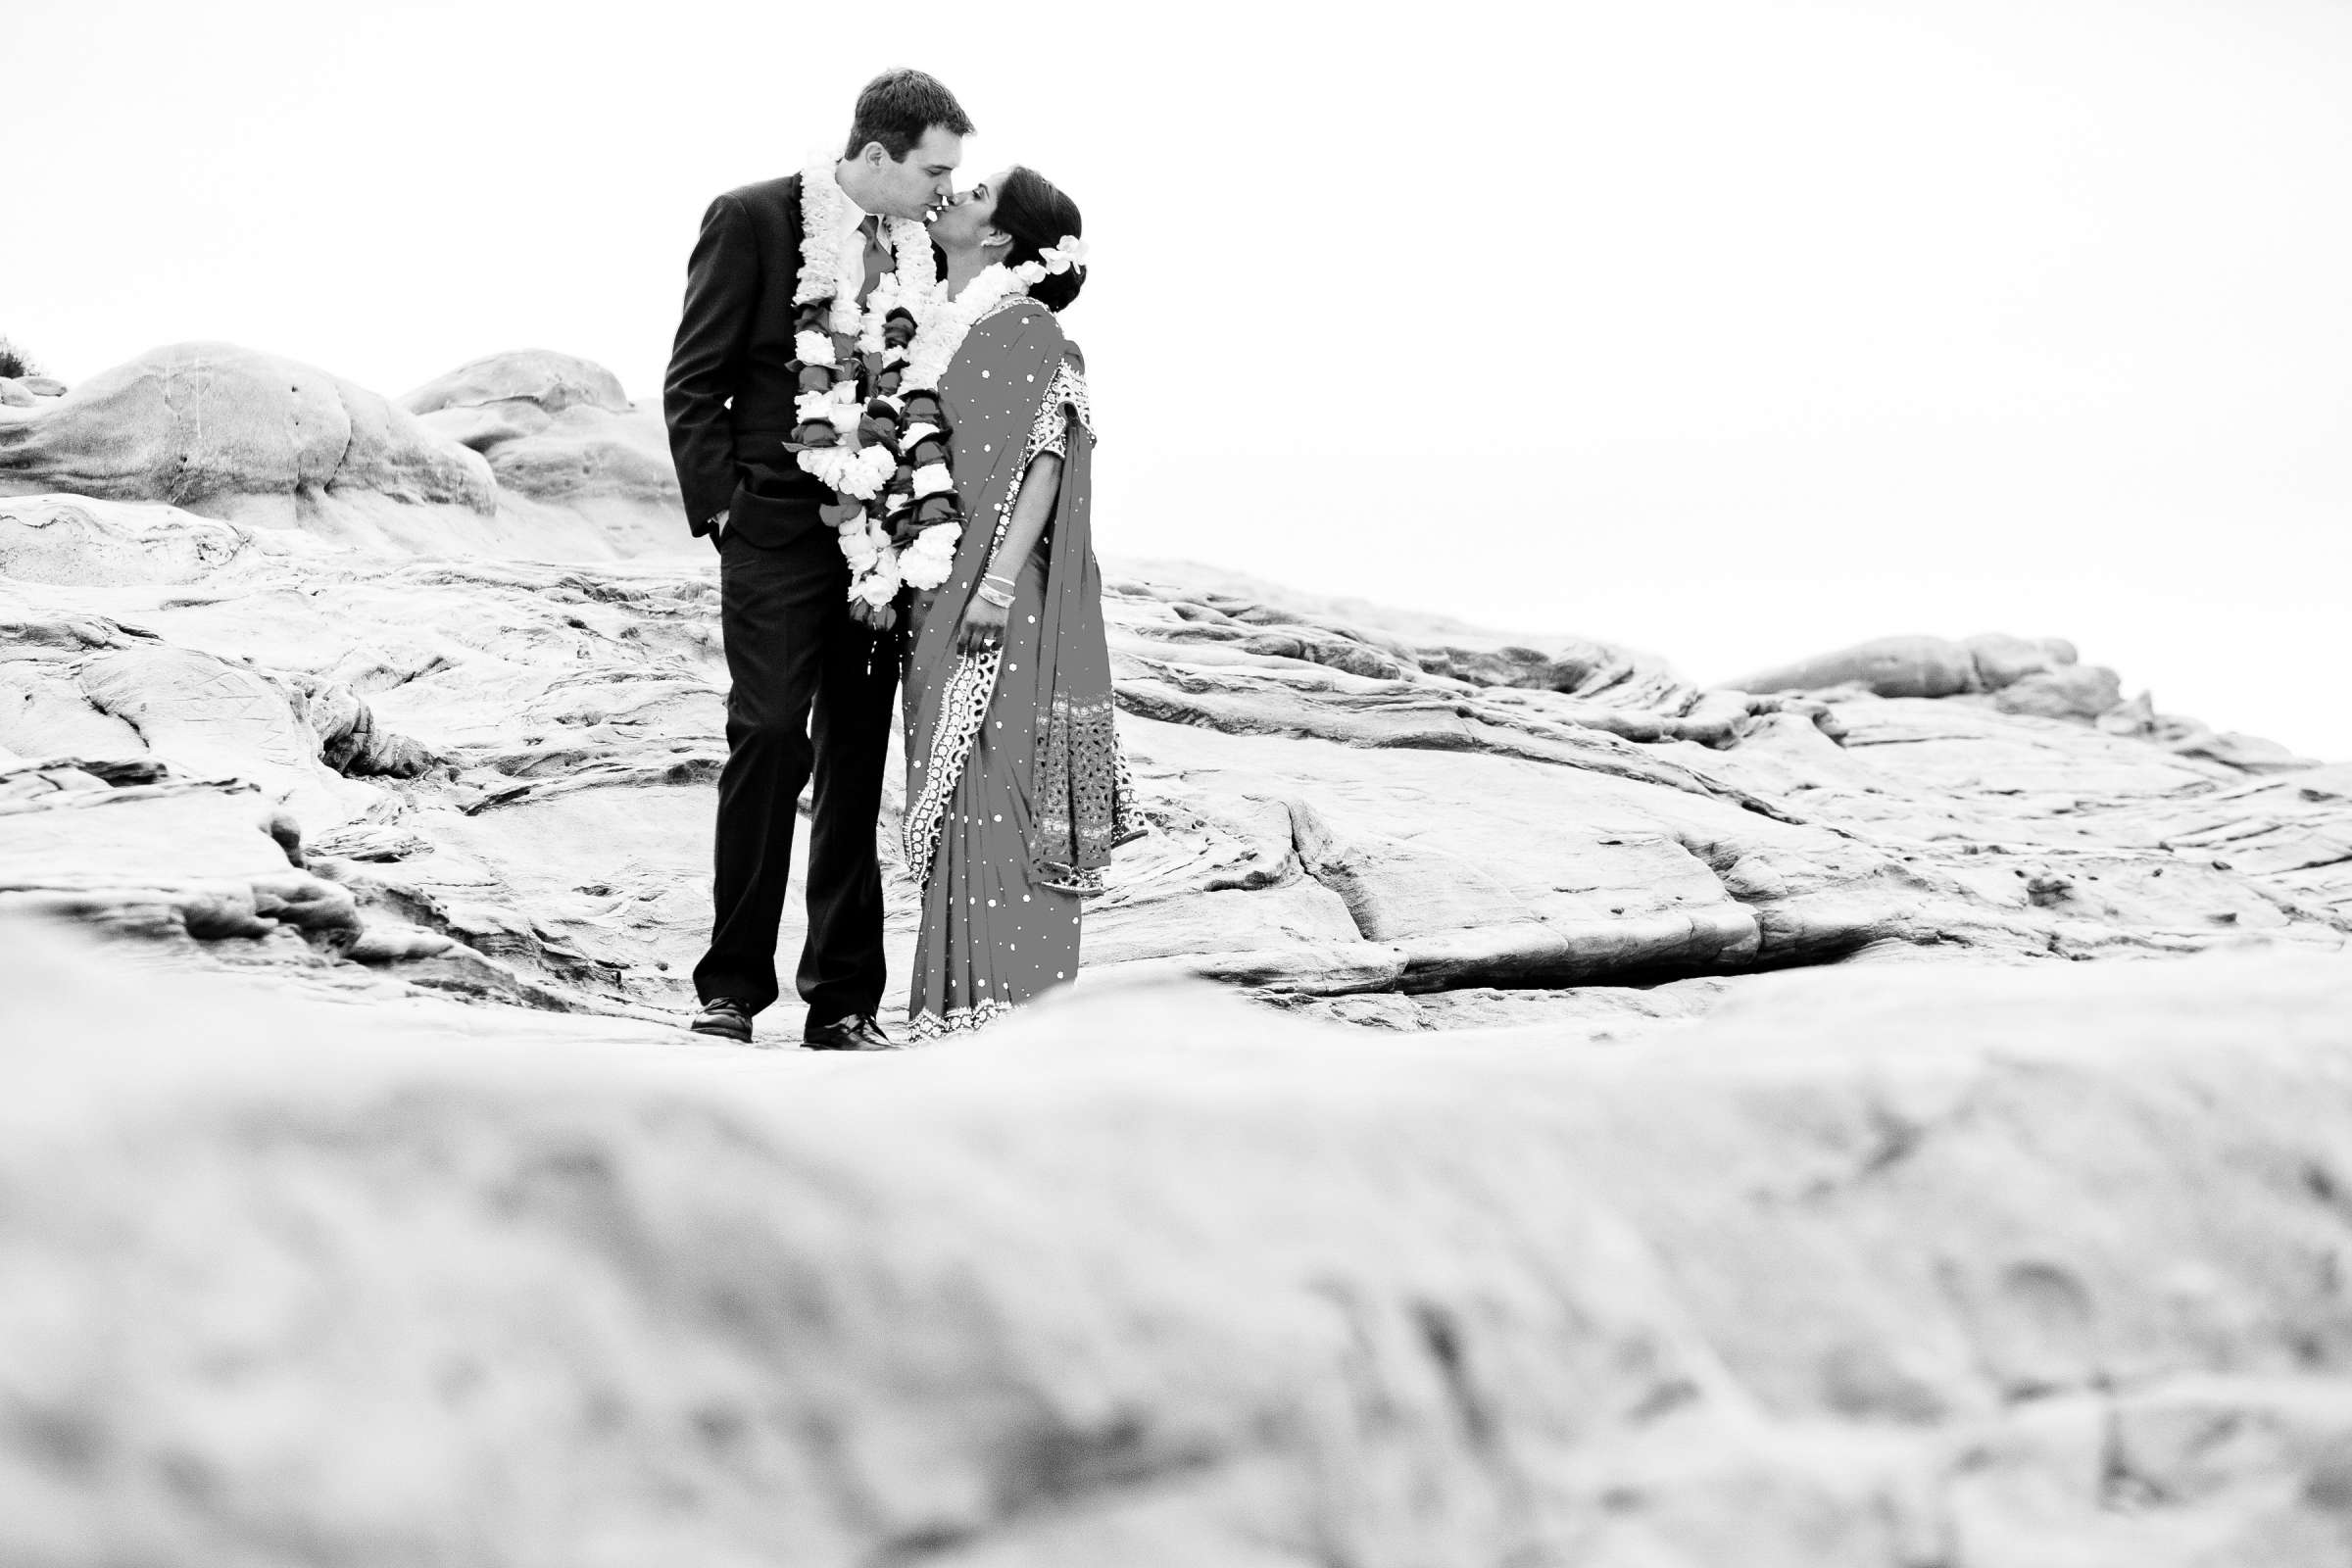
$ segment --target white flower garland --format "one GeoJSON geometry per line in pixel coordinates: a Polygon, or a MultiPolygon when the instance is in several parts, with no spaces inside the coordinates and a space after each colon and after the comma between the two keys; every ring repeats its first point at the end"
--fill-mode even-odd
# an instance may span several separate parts
{"type": "MultiPolygon", "coordinates": [[[[948,368],[975,324],[1008,297],[1025,293],[1027,285],[1001,262],[981,270],[954,299],[937,302],[928,319],[921,321],[910,348],[900,402],[909,393],[937,391],[948,368]]],[[[949,577],[963,531],[960,521],[946,521],[924,527],[899,555],[896,564],[899,579],[919,590],[936,589],[949,577]]],[[[911,475],[911,499],[954,492],[954,478],[947,463],[931,463],[914,469],[911,475]]],[[[937,427],[923,423],[912,426],[900,440],[900,450],[910,452],[937,427]]]]}
{"type": "Polygon", "coordinates": [[[862,259],[842,243],[848,202],[829,159],[817,158],[803,171],[804,241],[794,303],[801,311],[793,371],[823,370],[796,395],[797,463],[835,493],[829,514],[851,571],[849,596],[872,625],[887,626],[901,585],[928,591],[947,581],[962,537],[962,516],[952,474],[944,412],[936,401],[941,380],[976,322],[1049,273],[1083,264],[1084,245],[1068,235],[1039,263],[989,266],[951,300],[938,279],[926,226],[895,218],[887,224],[897,270],[879,280],[861,307],[857,298],[864,280],[862,259]],[[902,432],[909,396],[931,394],[930,412],[902,432]],[[889,324],[900,312],[913,322],[911,341],[906,326],[889,324]]]}
{"type": "MultiPolygon", "coordinates": [[[[874,357],[869,368],[877,371],[906,363],[907,352],[889,343],[887,325],[894,312],[904,310],[919,325],[933,311],[941,290],[928,229],[921,221],[893,218],[885,223],[896,266],[859,304],[864,278],[862,251],[854,257],[842,242],[849,199],[837,181],[834,159],[819,154],[802,171],[803,238],[795,306],[824,303],[824,333],[805,327],[795,334],[796,367],[843,368],[855,357],[874,357]]],[[[799,450],[798,465],[836,493],[837,504],[858,503],[854,513],[835,525],[852,573],[850,597],[878,611],[890,605],[902,580],[897,552],[867,504],[883,493],[899,468],[898,453],[888,441],[859,442],[867,411],[858,374],[836,377],[823,391],[802,390],[796,397],[796,422],[831,424],[836,444],[799,450]]]]}
{"type": "Polygon", "coordinates": [[[1001,262],[982,270],[956,296],[938,304],[928,320],[922,320],[908,354],[908,368],[904,384],[906,391],[935,390],[976,321],[1007,297],[1026,293],[1027,285],[1001,262]]]}
{"type": "Polygon", "coordinates": [[[834,159],[818,154],[802,172],[804,238],[794,305],[829,301],[828,327],[836,335],[855,336],[862,352],[879,352],[883,346],[880,328],[891,309],[902,304],[920,320],[939,284],[928,228],[918,220],[894,218],[885,220],[896,270],[881,279],[861,309],[858,297],[864,280],[862,259],[850,257],[841,243],[843,218],[850,204],[837,179],[834,159]]]}

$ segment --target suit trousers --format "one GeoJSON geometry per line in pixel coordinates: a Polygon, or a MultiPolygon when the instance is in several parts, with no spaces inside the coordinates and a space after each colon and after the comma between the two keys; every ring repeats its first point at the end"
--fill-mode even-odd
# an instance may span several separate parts
{"type": "Polygon", "coordinates": [[[776,953],[802,790],[812,782],[807,888],[808,926],[796,985],[815,1024],[877,1013],[886,982],[881,881],[877,854],[878,818],[899,662],[899,634],[876,634],[853,619],[847,602],[849,571],[832,529],[819,526],[771,548],[751,543],[730,526],[720,540],[722,636],[731,681],[727,707],[728,758],[720,777],[716,819],[713,934],[693,978],[702,1001],[730,996],[759,1011],[779,999],[776,953]]]}

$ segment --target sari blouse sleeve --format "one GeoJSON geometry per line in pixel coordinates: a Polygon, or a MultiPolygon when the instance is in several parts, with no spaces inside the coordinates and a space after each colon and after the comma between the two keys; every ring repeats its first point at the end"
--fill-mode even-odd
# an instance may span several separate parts
{"type": "Polygon", "coordinates": [[[1048,453],[1066,458],[1070,425],[1075,421],[1094,433],[1086,380],[1070,362],[1064,359],[1056,368],[1031,427],[1028,443],[1028,461],[1048,453]]]}

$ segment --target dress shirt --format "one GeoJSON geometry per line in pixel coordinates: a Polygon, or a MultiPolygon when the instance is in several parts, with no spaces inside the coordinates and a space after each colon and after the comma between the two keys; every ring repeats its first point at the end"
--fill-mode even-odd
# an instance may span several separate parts
{"type": "MultiPolygon", "coordinates": [[[[843,190],[843,199],[836,209],[838,228],[836,279],[860,278],[858,297],[861,300],[883,272],[889,270],[893,264],[879,216],[866,213],[843,190]],[[881,252],[878,258],[868,257],[869,248],[881,252]]],[[[830,171],[820,172],[819,177],[833,178],[830,171]]]]}

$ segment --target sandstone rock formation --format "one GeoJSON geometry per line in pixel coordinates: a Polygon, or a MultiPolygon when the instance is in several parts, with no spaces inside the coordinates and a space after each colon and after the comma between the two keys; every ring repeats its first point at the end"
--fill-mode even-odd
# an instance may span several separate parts
{"type": "MultiPolygon", "coordinates": [[[[63,397],[68,389],[65,383],[47,375],[28,373],[15,376],[0,374],[0,407],[19,408],[40,408],[45,400],[63,397]]],[[[0,364],[15,363],[4,341],[0,341],[0,364]]]]}
{"type": "MultiPolygon", "coordinates": [[[[1721,978],[1842,958],[2140,956],[2262,943],[2338,950],[2352,921],[2352,774],[2185,752],[2124,723],[2005,710],[1977,697],[1884,699],[1841,687],[1807,696],[1700,691],[1648,662],[1587,647],[1520,651],[1449,628],[1430,643],[1210,574],[1157,568],[1109,582],[1125,737],[1157,833],[1128,851],[1087,926],[1089,970],[1207,974],[1296,1010],[1402,1030],[1607,1015],[1646,1028],[1695,1017],[1721,978]]],[[[714,580],[709,562],[584,566],[265,553],[253,531],[204,523],[172,549],[176,514],[126,507],[57,533],[77,503],[55,499],[0,511],[0,545],[40,580],[0,579],[0,666],[18,694],[0,741],[22,763],[152,758],[175,780],[244,779],[299,821],[315,874],[339,883],[396,951],[417,934],[449,939],[509,969],[547,1005],[676,1008],[706,922],[710,788],[724,756],[714,580]]],[[[903,973],[915,904],[885,823],[893,939],[903,973]]],[[[125,832],[132,818],[88,790],[55,802],[97,834],[125,832]]]]}
{"type": "Polygon", "coordinates": [[[2126,704],[2117,672],[2104,666],[2081,664],[2075,645],[2057,637],[2033,641],[2000,634],[1984,634],[1959,642],[1919,635],[1884,638],[1745,677],[1735,683],[1739,690],[1761,693],[1863,692],[1886,698],[1939,698],[1983,695],[2000,711],[2096,722],[2111,732],[2153,740],[2176,752],[2215,760],[2248,770],[2293,770],[2312,763],[2260,737],[2218,733],[2200,721],[2155,713],[2146,693],[2126,704]]]}
{"type": "MultiPolygon", "coordinates": [[[[2341,1156],[2352,1048],[2352,772],[2163,713],[2059,641],[1897,639],[1712,690],[1625,649],[1508,637],[1180,565],[1112,566],[1105,586],[1123,730],[1150,823],[1087,916],[1085,983],[994,1037],[880,1061],[695,1048],[676,1026],[708,917],[710,789],[725,757],[712,561],[600,559],[660,508],[645,418],[593,365],[537,353],[492,357],[387,406],[204,355],[0,414],[0,460],[99,489],[158,482],[188,506],[56,492],[0,501],[0,1560],[63,1568],[128,1562],[1288,1564],[1862,1568],[2336,1568],[2352,1548],[2352,1171],[2341,1156]],[[330,463],[302,443],[329,400],[355,432],[330,463]],[[428,499],[444,462],[488,503],[428,499]],[[497,558],[538,539],[573,564],[497,558]]],[[[906,973],[916,899],[882,822],[894,976],[906,973]]]]}
{"type": "Polygon", "coordinates": [[[1958,642],[1927,635],[1886,637],[1746,677],[1734,683],[1740,690],[1771,692],[1856,687],[1887,698],[1938,698],[2002,689],[2028,677],[2077,665],[2079,656],[2074,646],[2059,638],[2034,642],[1998,634],[1958,642]]]}
{"type": "Polygon", "coordinates": [[[324,371],[225,343],[190,343],[161,349],[100,375],[53,406],[0,424],[0,477],[17,493],[64,489],[107,499],[165,502],[239,520],[283,527],[302,522],[356,542],[382,543],[360,526],[363,516],[381,526],[385,505],[454,508],[488,520],[495,508],[486,467],[427,434],[377,396],[324,371]]]}
{"type": "Polygon", "coordinates": [[[337,545],[407,552],[608,558],[619,553],[586,515],[539,505],[505,506],[490,463],[378,395],[313,367],[226,343],[189,343],[159,349],[93,378],[65,396],[0,409],[0,496],[65,492],[106,500],[159,502],[248,526],[301,530],[337,545]]]}
{"type": "Polygon", "coordinates": [[[877,1060],[685,1048],[668,1029],[564,1018],[483,1033],[478,1008],[329,1005],[240,975],[119,983],[120,957],[0,933],[0,987],[13,1003],[0,1116],[0,1539],[11,1561],[64,1568],[130,1562],[901,1563],[995,1568],[1557,1563],[1568,1568],[2025,1568],[2045,1563],[2334,1568],[2352,1548],[2351,970],[2339,960],[2205,958],[2173,965],[1885,968],[1760,981],[1725,1015],[1634,1048],[1507,1031],[1427,1046],[1309,1027],[1185,991],[1085,990],[965,1047],[877,1060]]]}
{"type": "Polygon", "coordinates": [[[509,509],[583,518],[621,555],[675,554],[708,549],[684,527],[682,502],[660,405],[633,406],[612,374],[594,363],[548,351],[523,351],[479,359],[406,395],[400,403],[429,428],[486,457],[509,509]]]}

